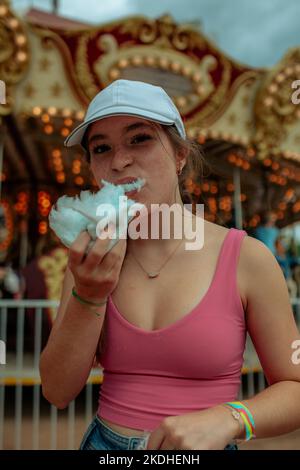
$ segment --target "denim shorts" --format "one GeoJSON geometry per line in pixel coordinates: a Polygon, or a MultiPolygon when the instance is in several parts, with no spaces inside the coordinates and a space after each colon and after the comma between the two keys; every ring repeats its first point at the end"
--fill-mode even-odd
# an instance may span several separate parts
{"type": "MultiPolygon", "coordinates": [[[[147,436],[137,436],[127,437],[118,433],[107,426],[97,414],[88,427],[83,437],[79,450],[129,450],[146,449],[147,443],[147,436]]],[[[236,443],[230,443],[223,450],[238,450],[236,443]]]]}

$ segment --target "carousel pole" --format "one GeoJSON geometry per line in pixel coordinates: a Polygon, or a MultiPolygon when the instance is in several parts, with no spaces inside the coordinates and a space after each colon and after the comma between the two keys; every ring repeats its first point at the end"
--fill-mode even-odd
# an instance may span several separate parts
{"type": "Polygon", "coordinates": [[[28,226],[27,219],[23,218],[25,219],[22,219],[19,226],[20,234],[20,245],[19,262],[19,266],[22,270],[26,265],[27,263],[28,251],[28,226]]]}
{"type": "Polygon", "coordinates": [[[233,179],[234,181],[234,201],[235,223],[235,227],[238,229],[243,229],[242,205],[241,202],[241,191],[240,172],[240,168],[236,167],[234,167],[233,179]]]}

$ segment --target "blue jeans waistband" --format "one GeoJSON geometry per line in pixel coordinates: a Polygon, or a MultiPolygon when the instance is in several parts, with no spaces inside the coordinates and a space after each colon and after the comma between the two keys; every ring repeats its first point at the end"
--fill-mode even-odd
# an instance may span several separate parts
{"type": "Polygon", "coordinates": [[[96,414],[95,419],[101,428],[101,432],[105,439],[109,441],[115,445],[121,445],[128,449],[135,449],[140,446],[142,446],[141,449],[147,442],[147,437],[148,433],[144,436],[129,436],[127,437],[108,427],[98,415],[96,414]]]}
{"type": "MultiPolygon", "coordinates": [[[[82,440],[80,447],[81,450],[123,450],[142,449],[146,449],[150,432],[145,430],[145,436],[138,435],[126,436],[117,432],[112,429],[96,414],[85,433],[82,440]]],[[[224,450],[238,450],[237,444],[231,443],[226,446],[224,450]]]]}

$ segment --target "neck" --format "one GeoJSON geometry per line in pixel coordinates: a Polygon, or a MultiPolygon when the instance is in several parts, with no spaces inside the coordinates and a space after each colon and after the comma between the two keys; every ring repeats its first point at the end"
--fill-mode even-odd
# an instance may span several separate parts
{"type": "Polygon", "coordinates": [[[183,240],[182,244],[184,248],[184,240],[191,241],[189,234],[192,229],[194,233],[197,227],[196,220],[197,216],[186,210],[176,217],[172,217],[164,224],[158,214],[155,215],[150,213],[145,221],[148,230],[143,229],[142,234],[136,239],[132,239],[128,231],[127,246],[127,250],[135,252],[143,251],[145,253],[162,255],[167,254],[177,245],[183,240]],[[187,230],[189,226],[191,230],[187,230]]]}

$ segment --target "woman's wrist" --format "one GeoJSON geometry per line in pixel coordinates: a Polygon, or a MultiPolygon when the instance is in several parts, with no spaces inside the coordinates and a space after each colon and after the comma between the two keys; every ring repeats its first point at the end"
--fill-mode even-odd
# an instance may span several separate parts
{"type": "Polygon", "coordinates": [[[88,299],[83,297],[76,291],[75,287],[73,287],[72,290],[72,295],[76,302],[77,302],[85,309],[86,309],[98,317],[104,316],[103,315],[103,309],[105,309],[107,304],[107,298],[101,299],[97,299],[97,301],[88,299]]]}
{"type": "Polygon", "coordinates": [[[103,297],[93,296],[83,291],[79,288],[75,286],[73,286],[72,290],[72,294],[77,300],[81,301],[81,303],[92,306],[98,307],[103,305],[107,302],[108,296],[101,296],[103,297]]]}
{"type": "Polygon", "coordinates": [[[232,439],[235,440],[244,440],[245,434],[244,424],[240,415],[238,412],[229,406],[225,404],[221,404],[222,408],[227,410],[228,418],[229,418],[232,431],[232,439]]]}
{"type": "Polygon", "coordinates": [[[226,428],[227,442],[237,444],[244,441],[244,430],[243,423],[232,415],[232,411],[229,407],[222,403],[223,404],[217,405],[219,411],[223,413],[224,419],[224,431],[226,428]]]}
{"type": "Polygon", "coordinates": [[[245,441],[247,441],[256,437],[255,432],[255,424],[254,419],[251,412],[247,406],[243,402],[239,401],[235,401],[231,402],[226,402],[225,405],[230,406],[233,410],[238,412],[239,413],[241,418],[244,425],[245,437],[245,441]]]}

